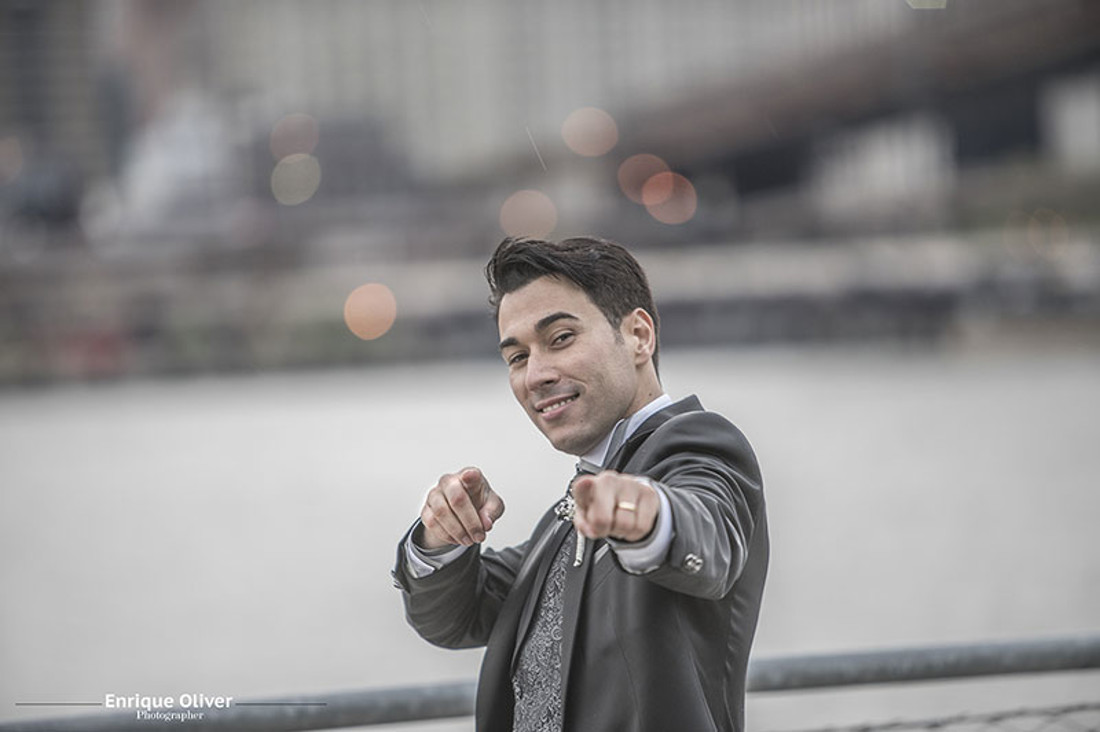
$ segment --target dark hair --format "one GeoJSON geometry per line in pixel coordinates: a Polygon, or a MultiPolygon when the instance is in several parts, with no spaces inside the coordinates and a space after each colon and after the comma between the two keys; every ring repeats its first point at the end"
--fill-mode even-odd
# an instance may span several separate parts
{"type": "MultiPolygon", "coordinates": [[[[499,244],[485,268],[485,274],[490,290],[489,301],[495,317],[499,316],[500,303],[504,296],[543,276],[559,277],[574,284],[584,291],[617,332],[625,316],[637,308],[643,309],[653,318],[655,337],[659,334],[659,320],[646,275],[634,257],[622,246],[614,242],[594,237],[575,237],[556,242],[524,237],[519,238],[507,237],[499,244]]],[[[658,360],[658,347],[656,342],[652,359],[656,369],[658,360]]]]}

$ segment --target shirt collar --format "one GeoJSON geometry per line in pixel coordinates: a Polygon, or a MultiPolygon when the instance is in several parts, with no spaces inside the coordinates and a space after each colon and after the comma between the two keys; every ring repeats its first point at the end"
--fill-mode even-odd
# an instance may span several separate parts
{"type": "Polygon", "coordinates": [[[628,417],[619,420],[608,433],[591,451],[580,457],[582,462],[597,466],[604,467],[607,459],[612,456],[608,454],[612,439],[618,428],[625,422],[625,429],[616,447],[624,443],[646,419],[672,403],[671,397],[666,394],[662,394],[628,417]]]}

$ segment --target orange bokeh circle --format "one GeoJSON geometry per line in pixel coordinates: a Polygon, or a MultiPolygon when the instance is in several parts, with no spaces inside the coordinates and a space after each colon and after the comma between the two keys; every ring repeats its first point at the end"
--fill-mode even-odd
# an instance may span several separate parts
{"type": "Polygon", "coordinates": [[[576,154],[587,157],[598,157],[607,153],[617,144],[619,137],[617,125],[612,117],[604,110],[592,106],[574,110],[563,122],[561,133],[565,143],[576,154]]]}
{"type": "Polygon", "coordinates": [[[539,238],[547,236],[557,224],[557,210],[551,199],[545,194],[537,190],[525,189],[514,193],[502,204],[500,212],[500,225],[503,231],[511,237],[528,236],[539,238]]]}
{"type": "Polygon", "coordinates": [[[390,330],[396,319],[396,300],[391,290],[385,285],[378,283],[369,283],[358,287],[350,293],[345,302],[344,309],[345,322],[350,331],[363,340],[375,340],[390,330]]]}
{"type": "Polygon", "coordinates": [[[629,157],[619,166],[617,175],[620,188],[629,199],[636,203],[643,204],[642,189],[646,182],[658,173],[667,172],[669,168],[665,161],[655,155],[644,153],[629,157]]]}
{"type": "Polygon", "coordinates": [[[682,224],[694,217],[697,208],[698,198],[693,184],[684,176],[669,171],[653,175],[643,186],[642,195],[647,210],[654,219],[667,224],[682,224]]]}

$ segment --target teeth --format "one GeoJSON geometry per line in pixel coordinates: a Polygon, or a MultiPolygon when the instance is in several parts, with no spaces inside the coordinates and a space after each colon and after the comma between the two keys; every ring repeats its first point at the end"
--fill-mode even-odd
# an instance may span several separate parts
{"type": "Polygon", "coordinates": [[[573,401],[578,397],[574,396],[568,398],[555,402],[537,411],[541,413],[545,413],[552,410],[557,408],[565,404],[573,401]]]}

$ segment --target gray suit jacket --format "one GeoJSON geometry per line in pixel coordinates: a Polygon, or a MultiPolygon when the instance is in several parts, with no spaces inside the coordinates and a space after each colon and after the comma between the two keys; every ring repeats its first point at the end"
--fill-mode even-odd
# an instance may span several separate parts
{"type": "MultiPolygon", "coordinates": [[[[642,576],[625,572],[604,542],[589,542],[585,563],[568,571],[564,599],[563,660],[565,730],[588,732],[740,731],[743,727],[746,670],[765,579],[769,549],[762,481],[755,456],[743,434],[722,416],[704,410],[696,397],[688,397],[649,417],[606,465],[628,474],[644,475],[663,486],[671,506],[674,536],[666,559],[658,568],[642,576]]],[[[399,546],[394,576],[403,593],[408,621],[425,640],[450,649],[487,645],[479,679],[476,718],[480,732],[511,732],[513,708],[511,676],[550,561],[573,525],[556,520],[552,510],[545,514],[526,543],[505,550],[472,549],[426,578],[414,579],[405,570],[404,538],[399,546]]]]}

